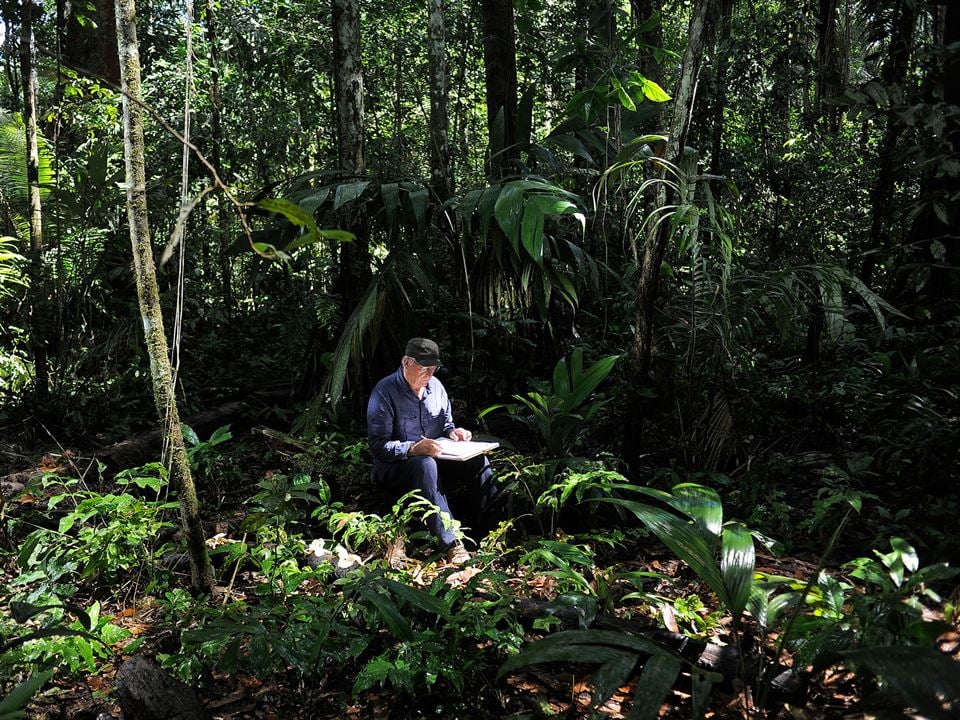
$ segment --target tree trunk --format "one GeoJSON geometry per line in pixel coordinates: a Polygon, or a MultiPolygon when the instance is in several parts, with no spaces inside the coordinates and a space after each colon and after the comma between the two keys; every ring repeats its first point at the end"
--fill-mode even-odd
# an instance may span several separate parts
{"type": "Polygon", "coordinates": [[[513,0],[481,0],[488,133],[490,152],[490,175],[494,178],[501,177],[511,171],[513,163],[520,155],[516,146],[517,104],[517,86],[516,49],[513,0]]]}
{"type": "Polygon", "coordinates": [[[718,30],[715,47],[716,53],[716,71],[713,84],[713,113],[711,163],[711,171],[717,175],[723,172],[723,149],[724,115],[728,93],[727,84],[727,74],[730,64],[731,47],[730,49],[731,25],[735,0],[724,0],[721,4],[717,21],[718,30]]]}
{"type": "Polygon", "coordinates": [[[445,24],[443,12],[443,0],[428,0],[428,45],[430,92],[430,136],[431,182],[434,192],[441,204],[453,194],[452,178],[450,174],[450,158],[448,136],[449,119],[448,114],[448,78],[445,39],[445,24]]]}
{"type": "Polygon", "coordinates": [[[122,93],[127,206],[138,298],[150,363],[154,399],[161,423],[167,430],[171,465],[170,478],[178,494],[182,525],[190,556],[193,587],[199,591],[210,591],[213,586],[213,574],[207,551],[199,510],[199,505],[184,445],[172,379],[148,223],[144,150],[143,117],[139,58],[135,23],[136,15],[134,0],[116,0],[116,21],[122,93]]]}
{"type": "Polygon", "coordinates": [[[21,7],[21,41],[20,52],[23,95],[23,117],[26,135],[29,208],[29,225],[32,251],[38,253],[43,250],[42,222],[39,181],[39,157],[36,112],[36,98],[37,78],[34,60],[35,56],[35,48],[32,24],[32,15],[33,5],[32,0],[23,0],[21,7]]]}
{"type": "MultiPolygon", "coordinates": [[[[688,42],[683,58],[681,74],[674,96],[674,107],[671,129],[664,157],[679,168],[690,128],[690,124],[704,48],[708,32],[708,23],[715,0],[696,0],[688,31],[688,42]]],[[[669,239],[667,222],[653,224],[646,240],[637,289],[635,316],[635,333],[633,359],[637,379],[645,377],[649,368],[652,344],[652,328],[653,312],[658,290],[659,275],[669,239]]],[[[668,198],[665,184],[659,184],[653,212],[666,206],[668,198]]]]}
{"type": "MultiPolygon", "coordinates": [[[[345,176],[358,176],[366,173],[364,141],[364,86],[361,57],[359,6],[357,0],[333,0],[332,13],[334,40],[334,78],[338,135],[338,152],[340,169],[345,176]]],[[[357,236],[354,241],[340,244],[340,267],[334,289],[341,299],[344,319],[352,312],[371,278],[369,249],[362,217],[357,213],[351,213],[344,224],[357,236]]]]}
{"type": "MultiPolygon", "coordinates": [[[[894,113],[897,103],[892,103],[886,115],[886,127],[879,151],[877,176],[871,191],[871,226],[867,252],[862,263],[860,277],[865,284],[871,285],[879,254],[889,249],[889,231],[891,223],[891,208],[896,177],[895,156],[903,126],[894,113]]],[[[904,88],[913,44],[916,21],[916,4],[907,1],[900,3],[899,13],[894,20],[893,31],[889,47],[889,54],[880,77],[889,92],[904,88]]]]}
{"type": "Polygon", "coordinates": [[[46,285],[42,254],[44,248],[39,180],[39,154],[36,103],[37,79],[35,60],[35,44],[32,20],[33,0],[23,0],[21,4],[20,50],[21,81],[23,100],[23,119],[25,128],[28,207],[28,218],[30,241],[28,254],[31,259],[30,323],[35,372],[35,397],[39,403],[45,402],[49,391],[49,377],[47,343],[49,333],[46,320],[49,315],[46,305],[46,285]]]}
{"type": "MultiPolygon", "coordinates": [[[[918,201],[923,203],[902,243],[897,256],[898,266],[894,276],[890,296],[901,303],[922,302],[934,322],[947,321],[955,317],[960,288],[958,273],[960,266],[960,241],[957,237],[957,228],[960,224],[960,180],[955,173],[941,171],[939,163],[927,172],[921,183],[918,201]],[[919,273],[927,274],[925,281],[919,273]]],[[[947,2],[944,7],[936,8],[936,43],[944,60],[943,65],[930,67],[928,71],[941,91],[942,103],[948,107],[960,106],[960,57],[946,49],[960,45],[960,6],[955,2],[947,2]]],[[[948,113],[939,143],[943,159],[954,157],[960,145],[960,120],[948,113]]],[[[936,102],[937,91],[932,91],[928,102],[936,102]]]]}
{"type": "Polygon", "coordinates": [[[830,133],[837,131],[839,116],[839,110],[837,105],[824,105],[824,100],[839,95],[841,88],[841,79],[842,75],[838,37],[838,13],[837,0],[820,0],[817,21],[818,40],[816,53],[817,71],[812,115],[815,122],[823,118],[830,133]]]}
{"type": "Polygon", "coordinates": [[[119,61],[112,31],[116,24],[113,0],[94,0],[91,8],[84,8],[84,14],[93,22],[86,22],[82,25],[77,21],[75,7],[82,5],[75,0],[65,3],[64,13],[66,25],[66,42],[64,46],[64,56],[68,65],[82,68],[106,79],[115,85],[120,83],[119,61]]]}

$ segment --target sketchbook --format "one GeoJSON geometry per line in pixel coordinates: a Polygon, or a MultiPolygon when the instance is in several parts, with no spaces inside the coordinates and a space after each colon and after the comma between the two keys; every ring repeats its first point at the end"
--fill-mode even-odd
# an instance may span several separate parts
{"type": "Polygon", "coordinates": [[[442,453],[436,458],[442,460],[465,461],[495,449],[500,446],[498,442],[464,441],[456,441],[445,438],[440,438],[436,440],[442,447],[442,453]]]}

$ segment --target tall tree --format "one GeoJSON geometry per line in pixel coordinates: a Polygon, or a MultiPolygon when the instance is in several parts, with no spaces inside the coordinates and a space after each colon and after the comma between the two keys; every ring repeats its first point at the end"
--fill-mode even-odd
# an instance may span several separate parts
{"type": "MultiPolygon", "coordinates": [[[[688,41],[683,57],[681,71],[674,97],[673,114],[664,157],[676,167],[680,167],[685,145],[688,137],[705,45],[708,39],[709,25],[717,0],[695,0],[688,31],[688,41]]],[[[637,288],[635,314],[635,333],[633,353],[634,366],[638,379],[646,376],[650,361],[653,335],[652,326],[654,305],[657,297],[660,272],[669,239],[668,222],[651,223],[651,229],[646,239],[637,288]]],[[[659,183],[654,204],[655,213],[667,205],[668,195],[665,183],[659,183]]]]}
{"type": "Polygon", "coordinates": [[[516,146],[517,104],[518,85],[516,59],[516,44],[513,0],[481,0],[488,136],[491,153],[491,174],[497,177],[509,171],[512,160],[518,157],[518,150],[516,146]]]}
{"type": "Polygon", "coordinates": [[[430,101],[430,154],[431,182],[434,192],[442,203],[453,194],[448,137],[449,118],[448,113],[448,78],[443,7],[443,0],[428,0],[428,46],[430,101]]]}
{"type": "Polygon", "coordinates": [[[26,137],[27,155],[26,159],[27,167],[29,211],[29,221],[31,249],[38,254],[43,248],[42,221],[39,179],[39,155],[37,130],[36,103],[37,77],[35,62],[35,45],[32,20],[33,12],[33,0],[23,0],[21,7],[21,35],[20,54],[23,95],[23,115],[26,137]]]}
{"type": "Polygon", "coordinates": [[[210,591],[213,586],[213,574],[207,551],[197,498],[181,429],[163,320],[148,222],[141,80],[136,27],[136,12],[134,0],[116,0],[116,24],[121,77],[126,178],[126,198],[138,299],[150,364],[154,401],[167,438],[170,461],[170,478],[178,494],[181,519],[191,564],[192,586],[199,591],[210,591]]]}
{"type": "MultiPolygon", "coordinates": [[[[861,269],[860,277],[868,286],[872,281],[879,253],[888,249],[893,195],[896,178],[896,149],[904,126],[896,114],[898,103],[892,102],[885,115],[885,131],[879,148],[877,174],[871,192],[871,224],[868,248],[861,269]]],[[[892,18],[892,33],[887,49],[887,55],[881,74],[881,80],[890,94],[902,98],[909,67],[909,60],[913,49],[917,12],[916,0],[899,0],[895,6],[892,18]]]]}
{"type": "MultiPolygon", "coordinates": [[[[366,173],[364,121],[364,81],[361,60],[361,43],[359,6],[357,0],[332,0],[332,17],[334,40],[334,68],[335,106],[338,134],[338,157],[340,170],[344,176],[359,176],[366,173]]],[[[354,214],[347,222],[348,227],[356,236],[356,241],[340,244],[340,268],[334,287],[343,304],[344,317],[355,308],[371,277],[369,248],[361,216],[354,214]]]]}
{"type": "Polygon", "coordinates": [[[843,72],[841,68],[844,52],[838,30],[838,0],[820,0],[817,18],[817,43],[816,58],[817,72],[812,115],[814,119],[824,118],[828,130],[836,132],[839,118],[839,107],[835,105],[824,105],[824,100],[837,96],[841,90],[843,72]]]}
{"type": "Polygon", "coordinates": [[[28,203],[28,214],[30,241],[30,254],[32,259],[31,330],[35,368],[35,391],[38,401],[46,399],[49,387],[46,316],[45,303],[45,284],[42,263],[43,241],[41,200],[39,180],[39,149],[36,105],[37,77],[35,61],[35,43],[32,20],[34,7],[32,0],[23,0],[20,7],[21,23],[20,48],[21,84],[23,99],[23,118],[25,130],[28,203]]]}

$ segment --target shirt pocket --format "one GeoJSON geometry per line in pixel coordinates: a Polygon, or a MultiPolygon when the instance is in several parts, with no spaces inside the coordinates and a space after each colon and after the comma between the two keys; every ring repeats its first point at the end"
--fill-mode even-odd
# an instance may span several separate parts
{"type": "Polygon", "coordinates": [[[422,434],[420,419],[418,410],[404,410],[397,413],[399,427],[398,430],[400,435],[399,439],[405,441],[419,439],[422,434]]]}

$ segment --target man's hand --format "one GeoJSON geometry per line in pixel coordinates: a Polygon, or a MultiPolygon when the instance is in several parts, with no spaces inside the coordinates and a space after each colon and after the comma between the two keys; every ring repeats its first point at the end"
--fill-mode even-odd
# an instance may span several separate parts
{"type": "Polygon", "coordinates": [[[411,446],[407,455],[415,455],[435,457],[439,456],[442,452],[442,448],[436,440],[424,437],[411,446]]]}
{"type": "Polygon", "coordinates": [[[469,430],[462,428],[456,428],[450,432],[449,437],[451,440],[458,441],[468,441],[472,439],[472,434],[469,430]]]}

